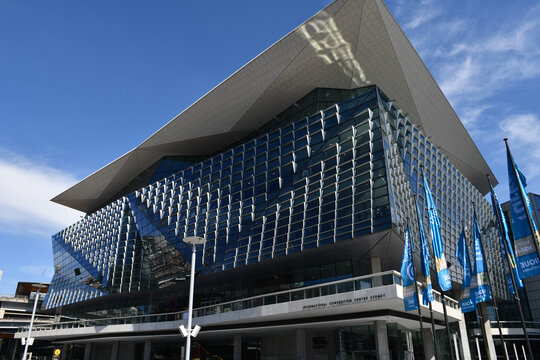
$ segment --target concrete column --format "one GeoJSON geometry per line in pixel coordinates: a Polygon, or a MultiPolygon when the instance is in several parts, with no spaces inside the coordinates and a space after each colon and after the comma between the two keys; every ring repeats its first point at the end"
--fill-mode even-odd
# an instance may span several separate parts
{"type": "Polygon", "coordinates": [[[85,346],[84,360],[90,360],[91,350],[91,343],[86,343],[85,346]]]}
{"type": "Polygon", "coordinates": [[[119,341],[113,341],[112,346],[111,356],[111,360],[117,360],[118,356],[119,341]]]}
{"type": "Polygon", "coordinates": [[[306,358],[306,333],[305,329],[299,327],[296,331],[296,359],[299,360],[305,360],[306,358]]]}
{"type": "Polygon", "coordinates": [[[236,360],[241,360],[242,354],[242,334],[235,334],[234,337],[234,350],[233,359],[236,360]]]}
{"type": "Polygon", "coordinates": [[[375,337],[377,353],[377,360],[390,360],[388,339],[386,322],[378,320],[374,322],[375,324],[375,337]]]}
{"type": "Polygon", "coordinates": [[[426,359],[427,360],[435,360],[435,353],[434,340],[432,332],[430,327],[426,327],[424,326],[423,330],[424,348],[426,359]]]}
{"type": "Polygon", "coordinates": [[[479,324],[483,327],[486,335],[488,355],[488,360],[495,360],[497,359],[494,342],[491,329],[489,318],[487,310],[486,303],[485,302],[478,304],[478,310],[481,311],[482,316],[483,320],[483,324],[479,324]]]}
{"type": "Polygon", "coordinates": [[[146,339],[144,343],[144,349],[143,360],[150,360],[151,358],[151,341],[150,339],[146,339]]]}
{"type": "Polygon", "coordinates": [[[459,335],[463,357],[464,360],[470,360],[472,359],[469,341],[468,340],[468,335],[465,320],[465,318],[462,313],[462,317],[458,324],[459,324],[459,335]]]}
{"type": "MultiPolygon", "coordinates": [[[[370,260],[371,270],[372,274],[381,272],[382,270],[380,257],[371,257],[370,260]]],[[[372,286],[374,287],[381,286],[382,284],[382,279],[380,278],[374,278],[373,281],[372,286]]]]}
{"type": "Polygon", "coordinates": [[[380,257],[370,257],[371,272],[373,273],[377,273],[382,271],[381,262],[380,257]]]}

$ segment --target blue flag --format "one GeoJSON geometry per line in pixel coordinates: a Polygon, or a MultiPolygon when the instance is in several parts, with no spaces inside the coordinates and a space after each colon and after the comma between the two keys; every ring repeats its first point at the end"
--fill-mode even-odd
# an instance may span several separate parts
{"type": "Polygon", "coordinates": [[[443,245],[440,230],[440,221],[437,212],[436,206],[431,194],[431,192],[425,176],[423,176],[426,204],[429,217],[432,240],[433,251],[434,253],[437,271],[439,285],[443,291],[451,290],[451,283],[449,273],[447,268],[447,264],[443,250],[443,245]]]}
{"type": "Polygon", "coordinates": [[[492,298],[488,281],[487,266],[482,249],[479,227],[477,221],[476,214],[474,211],[473,218],[473,226],[474,266],[472,270],[471,296],[476,304],[489,300],[492,298]]]}
{"type": "Polygon", "coordinates": [[[516,284],[516,288],[519,289],[523,288],[523,283],[519,275],[515,257],[513,249],[509,238],[506,220],[497,196],[490,184],[491,195],[492,201],[493,209],[498,220],[500,219],[501,223],[498,228],[501,250],[507,277],[507,281],[510,293],[514,295],[514,287],[512,283],[512,277],[509,271],[508,263],[510,263],[516,284]],[[508,255],[505,249],[505,243],[508,250],[508,255]],[[500,232],[502,227],[504,233],[500,232]],[[506,260],[508,256],[508,262],[506,260]]]}
{"type": "Polygon", "coordinates": [[[404,306],[406,311],[414,310],[418,308],[418,304],[416,294],[416,290],[414,272],[414,265],[412,253],[412,247],[410,239],[409,227],[407,225],[405,233],[405,237],[401,269],[401,275],[403,284],[404,300],[404,306]]]}
{"type": "Polygon", "coordinates": [[[429,249],[428,249],[423,226],[423,223],[419,207],[417,202],[416,205],[419,228],[420,246],[421,268],[421,272],[423,277],[422,282],[422,290],[423,304],[427,306],[429,302],[433,302],[433,296],[431,280],[430,273],[430,258],[429,249]]]}
{"type": "Polygon", "coordinates": [[[471,290],[472,270],[465,238],[465,232],[463,228],[456,248],[455,255],[461,265],[463,269],[462,299],[461,302],[461,311],[464,313],[476,310],[476,304],[471,297],[471,290]]]}
{"type": "Polygon", "coordinates": [[[511,207],[512,228],[513,232],[515,250],[517,258],[518,270],[521,279],[523,279],[540,274],[540,263],[534,242],[535,241],[540,245],[540,236],[533,218],[531,217],[532,211],[528,197],[525,191],[526,181],[525,176],[522,174],[514,160],[507,144],[507,159],[511,207]],[[533,235],[531,231],[528,218],[530,218],[533,226],[533,235]],[[524,197],[526,204],[522,203],[524,197]]]}

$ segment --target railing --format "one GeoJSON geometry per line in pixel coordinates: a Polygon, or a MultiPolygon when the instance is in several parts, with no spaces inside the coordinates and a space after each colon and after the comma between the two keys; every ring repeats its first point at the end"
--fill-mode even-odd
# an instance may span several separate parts
{"type": "MultiPolygon", "coordinates": [[[[522,323],[519,321],[501,321],[501,327],[504,328],[518,328],[522,329],[522,323]]],[[[525,321],[525,325],[527,329],[536,329],[540,330],[540,322],[529,321],[525,321]]],[[[496,321],[490,321],[490,324],[491,328],[497,328],[498,326],[496,321]]]]}
{"type": "MultiPolygon", "coordinates": [[[[525,321],[525,325],[527,330],[527,333],[532,334],[540,334],[540,322],[530,321],[525,321]]],[[[501,321],[501,329],[513,329],[522,330],[522,325],[521,321],[501,321]]],[[[470,324],[471,325],[471,329],[473,336],[479,337],[483,336],[478,322],[473,320],[470,324]]],[[[492,330],[498,331],[498,326],[497,321],[490,321],[490,326],[492,330]]],[[[519,334],[519,330],[517,333],[519,334]]]]}
{"type": "MultiPolygon", "coordinates": [[[[447,306],[457,310],[460,310],[460,302],[454,299],[447,296],[445,298],[447,306]]],[[[441,303],[442,303],[442,296],[438,291],[434,290],[433,291],[433,297],[434,301],[441,303]]],[[[422,296],[422,283],[418,282],[417,283],[419,295],[421,298],[422,296]]],[[[421,303],[423,303],[422,300],[421,303]]]]}
{"type": "MultiPolygon", "coordinates": [[[[301,300],[373,288],[390,285],[401,285],[401,274],[392,270],[384,272],[362,276],[299,288],[251,297],[233,301],[196,308],[193,312],[193,317],[198,317],[248,309],[262,306],[301,300]]],[[[187,318],[187,311],[185,311],[125,317],[116,317],[100,319],[89,319],[34,326],[32,331],[37,331],[78,328],[98,326],[136,324],[182,320],[187,318]]],[[[459,302],[447,297],[447,305],[455,309],[459,309],[459,302]]],[[[440,293],[433,291],[435,300],[440,302],[440,293]]],[[[20,328],[18,332],[27,332],[28,328],[20,328]]]]}
{"type": "Polygon", "coordinates": [[[24,295],[12,295],[0,294],[0,299],[5,300],[28,300],[28,296],[24,295]]]}
{"type": "MultiPolygon", "coordinates": [[[[16,315],[15,316],[11,315],[5,315],[4,317],[0,318],[0,321],[6,320],[13,321],[18,321],[29,322],[31,316],[31,312],[26,314],[16,315]]],[[[44,316],[43,316],[36,314],[36,316],[34,320],[36,322],[50,322],[54,321],[54,317],[44,316]]]]}
{"type": "Polygon", "coordinates": [[[314,285],[309,286],[298,289],[294,289],[246,298],[239,300],[222,303],[194,309],[194,317],[216,314],[253,308],[256,307],[306,299],[360,290],[368,289],[380,286],[393,285],[401,285],[401,277],[399,273],[393,270],[385,272],[335,281],[333,282],[314,285]]]}

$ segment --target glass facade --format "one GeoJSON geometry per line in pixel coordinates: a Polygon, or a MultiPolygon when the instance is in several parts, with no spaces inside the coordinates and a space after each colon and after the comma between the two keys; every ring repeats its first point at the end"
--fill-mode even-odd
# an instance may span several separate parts
{"type": "MultiPolygon", "coordinates": [[[[500,255],[500,248],[494,214],[491,205],[486,199],[456,167],[437,145],[403,114],[384,93],[380,92],[381,120],[386,157],[390,199],[394,226],[403,234],[406,222],[412,223],[411,228],[412,237],[416,242],[418,238],[417,217],[414,202],[417,201],[422,212],[424,228],[430,240],[429,220],[425,204],[422,171],[427,179],[436,204],[441,224],[441,231],[446,259],[450,263],[449,270],[452,280],[461,284],[462,270],[459,265],[451,266],[459,263],[454,254],[463,224],[466,229],[469,246],[472,245],[472,223],[473,205],[476,210],[485,251],[496,256],[487,256],[488,263],[495,293],[499,298],[509,298],[503,273],[503,260],[500,255]]],[[[427,241],[432,254],[431,242],[427,241]]],[[[432,281],[434,277],[432,268],[432,281]]]]}
{"type": "MultiPolygon", "coordinates": [[[[415,196],[424,201],[418,168],[423,165],[439,209],[447,258],[454,264],[453,251],[460,232],[462,219],[469,223],[473,200],[481,222],[485,226],[489,247],[499,246],[488,225],[492,218],[490,205],[474,187],[428,139],[376,86],[352,90],[316,89],[269,122],[256,133],[222,152],[203,158],[166,158],[153,169],[150,183],[113,201],[108,205],[53,236],[53,248],[56,271],[45,302],[48,309],[108,295],[161,290],[184,279],[189,270],[190,246],[182,242],[183,237],[197,235],[208,241],[197,249],[197,272],[208,275],[280,258],[344,241],[362,241],[363,236],[393,229],[400,234],[406,221],[416,222],[413,207],[415,196]]],[[[452,280],[460,282],[461,272],[454,266],[451,270],[452,280]]],[[[320,263],[318,281],[325,278],[321,273],[327,264],[337,271],[338,265],[320,263]]],[[[361,265],[349,262],[349,277],[361,265]]],[[[501,274],[495,274],[497,284],[504,284],[501,274]]],[[[305,269],[303,279],[311,276],[305,269]]]]}

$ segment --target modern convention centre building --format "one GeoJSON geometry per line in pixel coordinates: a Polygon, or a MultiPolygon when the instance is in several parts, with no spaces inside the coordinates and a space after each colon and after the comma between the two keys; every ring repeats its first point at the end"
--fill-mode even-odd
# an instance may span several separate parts
{"type": "MultiPolygon", "coordinates": [[[[490,190],[484,176],[491,170],[430,73],[382,0],[336,0],[245,65],[129,152],[55,197],[52,201],[87,213],[84,218],[52,237],[55,272],[43,307],[57,315],[57,324],[33,328],[32,336],[57,343],[65,359],[180,359],[185,343],[177,327],[187,323],[191,247],[182,240],[193,235],[208,240],[197,247],[194,322],[203,328],[193,343],[193,355],[200,358],[247,359],[402,359],[413,353],[421,355],[418,313],[404,311],[400,269],[405,225],[410,225],[415,243],[419,239],[415,201],[422,205],[424,228],[429,229],[420,169],[424,171],[437,204],[446,256],[451,265],[457,263],[454,252],[463,220],[470,225],[474,201],[481,227],[494,220],[491,205],[483,196],[490,190]]],[[[462,274],[459,266],[449,267],[453,288],[446,308],[459,352],[469,354],[466,328],[459,307],[462,274]]],[[[433,308],[439,349],[449,354],[440,296],[436,294],[433,308]]],[[[492,263],[495,292],[501,298],[507,297],[501,264],[492,263]]],[[[423,306],[425,341],[430,342],[429,310],[423,306]]],[[[492,246],[498,246],[494,231],[485,232],[492,246]]]]}

